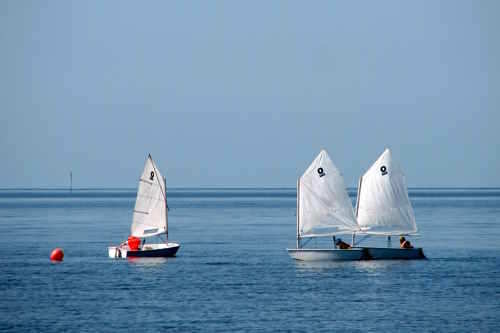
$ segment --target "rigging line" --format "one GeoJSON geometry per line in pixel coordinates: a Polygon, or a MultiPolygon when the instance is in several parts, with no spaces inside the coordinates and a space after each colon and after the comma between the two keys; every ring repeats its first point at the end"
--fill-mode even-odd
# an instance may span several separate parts
{"type": "Polygon", "coordinates": [[[302,245],[302,247],[307,245],[313,238],[306,238],[301,245],[302,245]]]}
{"type": "MultiPolygon", "coordinates": [[[[360,239],[355,243],[358,244],[359,244],[366,239],[370,237],[370,236],[371,235],[367,234],[365,235],[360,239]]],[[[356,244],[351,245],[354,247],[355,245],[356,244]]]]}

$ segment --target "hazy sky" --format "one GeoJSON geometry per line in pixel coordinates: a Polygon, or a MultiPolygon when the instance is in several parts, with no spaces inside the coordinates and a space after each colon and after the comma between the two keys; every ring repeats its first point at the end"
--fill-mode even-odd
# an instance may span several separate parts
{"type": "Polygon", "coordinates": [[[68,185],[69,169],[73,170],[75,186],[135,187],[147,153],[151,152],[170,186],[292,186],[322,147],[327,149],[344,176],[348,186],[355,186],[358,178],[388,145],[405,171],[410,186],[500,186],[500,1],[246,1],[177,1],[2,1],[0,10],[0,187],[39,187],[68,185]]]}

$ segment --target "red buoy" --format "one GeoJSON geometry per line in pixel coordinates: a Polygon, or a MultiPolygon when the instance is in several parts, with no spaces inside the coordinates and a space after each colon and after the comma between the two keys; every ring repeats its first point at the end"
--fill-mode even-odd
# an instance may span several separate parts
{"type": "Polygon", "coordinates": [[[56,248],[51,252],[50,259],[50,260],[55,261],[62,261],[64,256],[64,253],[62,249],[60,248],[56,248]]]}

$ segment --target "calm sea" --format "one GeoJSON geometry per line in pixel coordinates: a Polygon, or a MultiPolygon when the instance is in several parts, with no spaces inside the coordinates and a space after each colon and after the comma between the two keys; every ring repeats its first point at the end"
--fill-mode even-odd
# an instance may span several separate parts
{"type": "MultiPolygon", "coordinates": [[[[128,236],[135,197],[135,190],[29,190],[0,190],[0,331],[73,331],[104,332],[131,331],[135,332],[168,331],[175,332],[210,331],[381,331],[417,332],[428,331],[500,331],[500,189],[410,189],[421,237],[411,239],[415,245],[424,247],[428,260],[414,261],[374,261],[334,263],[305,263],[292,260],[284,249],[295,245],[295,189],[256,189],[169,189],[170,221],[170,239],[182,243],[177,258],[165,260],[113,260],[107,258],[107,246],[121,242],[128,236]],[[64,247],[65,259],[60,265],[49,262],[50,251],[56,247],[64,247]]],[[[354,201],[356,193],[353,189],[350,193],[354,201]]]]}

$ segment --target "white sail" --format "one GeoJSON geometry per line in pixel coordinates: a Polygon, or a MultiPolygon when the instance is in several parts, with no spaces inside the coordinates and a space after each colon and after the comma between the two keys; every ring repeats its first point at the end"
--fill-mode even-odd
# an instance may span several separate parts
{"type": "Polygon", "coordinates": [[[376,161],[362,177],[359,184],[357,207],[356,211],[358,224],[360,228],[368,233],[377,234],[408,234],[417,232],[417,228],[413,209],[409,199],[405,177],[401,169],[397,163],[393,161],[390,150],[386,149],[376,161]]]}
{"type": "Polygon", "coordinates": [[[148,237],[153,236],[167,232],[167,224],[166,195],[164,179],[160,172],[156,166],[150,155],[147,159],[142,173],[139,182],[136,201],[133,216],[133,222],[131,228],[131,235],[137,237],[148,237]]]}
{"type": "Polygon", "coordinates": [[[334,234],[352,232],[358,229],[352,206],[351,201],[346,190],[343,178],[339,171],[333,163],[326,151],[323,149],[300,178],[298,184],[298,206],[298,236],[305,237],[325,236],[334,234]]]}

